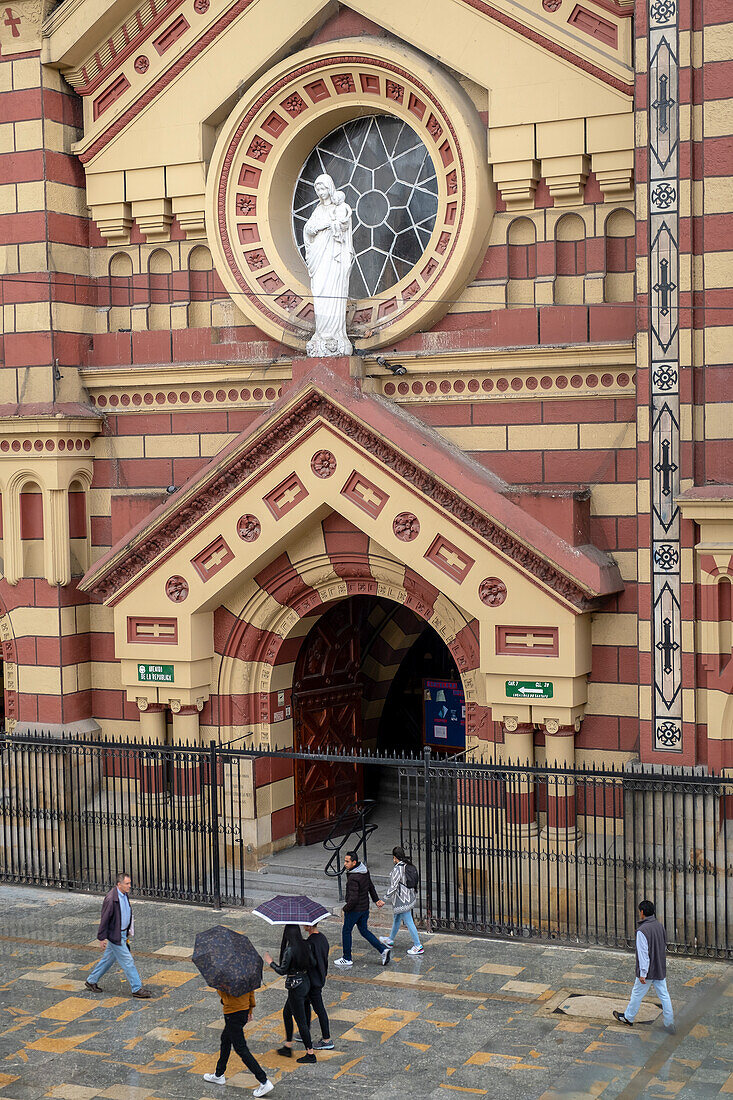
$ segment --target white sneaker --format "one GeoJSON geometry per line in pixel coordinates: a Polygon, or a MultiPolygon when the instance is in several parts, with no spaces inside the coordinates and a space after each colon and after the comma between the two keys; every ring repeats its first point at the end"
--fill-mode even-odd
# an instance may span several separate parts
{"type": "Polygon", "coordinates": [[[416,946],[412,946],[409,948],[407,953],[410,955],[422,955],[424,952],[424,948],[421,944],[416,946]]]}
{"type": "Polygon", "coordinates": [[[384,967],[390,962],[391,954],[391,950],[388,946],[381,954],[381,962],[384,967]]]}
{"type": "Polygon", "coordinates": [[[268,1078],[265,1082],[260,1084],[253,1092],[253,1096],[258,1097],[262,1097],[267,1095],[274,1090],[274,1085],[268,1078]]]}
{"type": "Polygon", "coordinates": [[[208,1073],[203,1075],[203,1079],[208,1082],[223,1085],[226,1083],[225,1075],[218,1076],[214,1073],[208,1073]]]}
{"type": "Polygon", "coordinates": [[[379,941],[386,946],[390,948],[394,947],[394,941],[388,937],[382,936],[379,937],[379,941]]]}
{"type": "Polygon", "coordinates": [[[334,961],[336,965],[342,967],[348,968],[353,966],[353,961],[346,959],[342,957],[334,961]]]}

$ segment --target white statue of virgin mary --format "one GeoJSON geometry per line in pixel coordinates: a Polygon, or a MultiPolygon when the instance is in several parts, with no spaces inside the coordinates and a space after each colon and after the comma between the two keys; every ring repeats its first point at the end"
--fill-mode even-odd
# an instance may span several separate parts
{"type": "Polygon", "coordinates": [[[307,345],[307,356],[320,357],[352,355],[353,349],[346,332],[346,318],[350,272],[354,257],[352,238],[352,210],[346,202],[344,193],[337,190],[331,177],[325,173],[315,179],[314,188],[319,201],[304,228],[304,240],[308,273],[310,278],[315,314],[315,332],[307,345]]]}

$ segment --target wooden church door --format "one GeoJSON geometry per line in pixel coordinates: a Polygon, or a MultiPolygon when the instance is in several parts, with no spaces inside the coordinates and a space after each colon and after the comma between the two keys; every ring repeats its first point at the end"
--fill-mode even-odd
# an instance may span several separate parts
{"type": "MultiPolygon", "coordinates": [[[[311,631],[305,641],[295,666],[293,701],[295,751],[319,753],[329,749],[351,753],[362,747],[362,692],[358,678],[360,662],[360,628],[353,601],[347,600],[325,613],[311,631]]],[[[299,844],[308,844],[324,839],[338,815],[361,799],[363,787],[362,766],[315,761],[296,762],[296,826],[299,844]]]]}

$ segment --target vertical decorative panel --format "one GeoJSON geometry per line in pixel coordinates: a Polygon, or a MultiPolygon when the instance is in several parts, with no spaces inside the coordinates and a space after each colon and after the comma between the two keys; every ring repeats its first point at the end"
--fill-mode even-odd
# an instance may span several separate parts
{"type": "Polygon", "coordinates": [[[660,751],[682,751],[682,661],[680,516],[676,501],[680,486],[679,226],[679,119],[678,0],[652,0],[649,6],[648,57],[649,104],[648,119],[649,147],[649,339],[651,372],[650,403],[651,444],[650,448],[653,702],[653,749],[660,751]]]}

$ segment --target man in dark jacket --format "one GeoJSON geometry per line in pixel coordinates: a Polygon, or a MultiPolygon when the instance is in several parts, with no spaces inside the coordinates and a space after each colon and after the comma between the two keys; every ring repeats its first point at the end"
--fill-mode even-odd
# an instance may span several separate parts
{"type": "Polygon", "coordinates": [[[131,988],[132,996],[141,999],[149,999],[152,995],[149,990],[142,988],[142,983],[131,954],[128,941],[134,934],[134,923],[129,897],[131,886],[131,876],[125,872],[119,872],[116,879],[116,884],[104,898],[97,938],[104,949],[101,958],[93,969],[85,983],[86,989],[96,992],[103,992],[96,982],[117,962],[119,964],[131,988]]]}
{"type": "Polygon", "coordinates": [[[356,927],[364,939],[380,953],[382,965],[388,965],[391,955],[391,948],[383,946],[368,928],[369,904],[370,896],[380,909],[385,903],[379,898],[366,865],[359,861],[356,852],[351,851],[346,853],[344,867],[347,874],[346,902],[343,908],[344,920],[342,939],[343,956],[336,961],[336,965],[346,968],[352,966],[352,929],[356,927]]]}
{"type": "Polygon", "coordinates": [[[672,1003],[667,989],[666,976],[666,933],[664,927],[656,918],[654,904],[648,900],[644,900],[639,903],[639,919],[636,936],[636,978],[628,1004],[623,1013],[614,1011],[613,1016],[620,1022],[632,1026],[642,1000],[652,985],[661,1001],[665,1029],[672,1034],[676,1032],[672,1003]]]}

